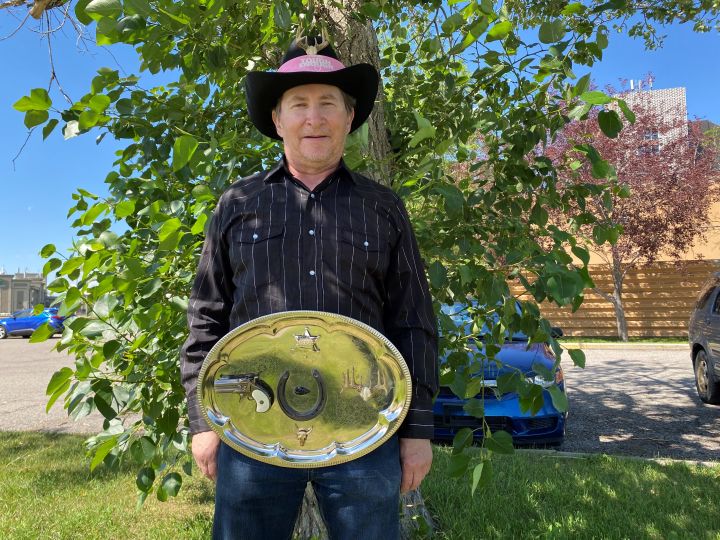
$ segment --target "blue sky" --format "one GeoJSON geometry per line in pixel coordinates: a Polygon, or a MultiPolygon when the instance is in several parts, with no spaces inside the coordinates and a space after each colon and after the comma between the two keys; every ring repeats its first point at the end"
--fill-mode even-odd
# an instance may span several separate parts
{"type": "MultiPolygon", "coordinates": [[[[0,270],[39,272],[44,264],[38,253],[46,243],[54,243],[62,252],[71,246],[73,233],[66,215],[73,202],[70,196],[78,186],[100,195],[105,192],[103,181],[112,166],[119,144],[107,137],[97,146],[93,136],[83,135],[65,142],[58,128],[45,142],[39,130],[35,131],[13,166],[13,160],[25,141],[27,134],[22,114],[12,109],[12,104],[32,88],[47,87],[50,77],[47,41],[26,27],[10,39],[0,41],[0,66],[3,76],[0,104],[0,246],[0,270]]],[[[642,79],[649,71],[655,76],[654,88],[687,87],[688,114],[720,123],[720,37],[718,33],[696,34],[687,26],[676,25],[662,30],[667,36],[663,49],[645,52],[642,41],[613,34],[602,62],[593,68],[594,80],[601,88],[608,83],[619,87],[619,79],[642,79]]],[[[95,47],[89,52],[78,46],[75,31],[67,29],[53,41],[55,70],[65,90],[75,101],[88,91],[91,79],[99,67],[121,68],[128,74],[137,72],[135,53],[128,46],[112,46],[109,52],[95,47]]],[[[10,34],[18,23],[11,17],[0,13],[0,37],[10,34]]],[[[60,96],[55,92],[52,99],[60,106],[60,96]]]]}

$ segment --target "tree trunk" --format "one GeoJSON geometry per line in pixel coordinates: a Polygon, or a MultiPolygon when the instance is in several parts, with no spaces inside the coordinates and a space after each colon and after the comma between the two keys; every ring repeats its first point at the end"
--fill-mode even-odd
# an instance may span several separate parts
{"type": "MultiPolygon", "coordinates": [[[[371,22],[361,22],[350,15],[359,11],[360,2],[356,0],[342,0],[342,8],[337,0],[325,0],[316,4],[316,17],[329,25],[332,38],[332,44],[344,65],[351,65],[363,62],[369,63],[379,70],[380,64],[377,36],[371,22]]],[[[384,113],[384,95],[381,81],[375,108],[368,121],[369,133],[369,150],[374,169],[369,172],[376,180],[387,185],[391,182],[392,161],[393,157],[385,124],[384,113]]],[[[408,540],[433,530],[433,523],[419,490],[401,496],[399,512],[401,513],[401,539],[408,540]]],[[[318,539],[323,540],[328,539],[327,530],[320,514],[316,497],[310,484],[308,484],[300,514],[296,523],[293,537],[298,540],[318,539]]]]}
{"type": "Polygon", "coordinates": [[[616,318],[618,336],[622,342],[628,342],[628,333],[627,322],[625,316],[622,298],[623,284],[624,276],[622,270],[622,264],[620,259],[613,249],[612,269],[613,281],[613,302],[616,318]]]}
{"type": "MultiPolygon", "coordinates": [[[[410,540],[416,538],[420,535],[424,536],[433,530],[434,526],[430,515],[425,506],[422,496],[417,489],[401,496],[399,511],[401,515],[401,540],[410,540]]],[[[329,536],[325,525],[321,516],[316,496],[310,484],[307,484],[301,511],[295,525],[293,540],[328,540],[329,536]]]]}
{"type": "MultiPolygon", "coordinates": [[[[325,0],[322,5],[316,6],[317,17],[328,24],[333,38],[333,46],[343,63],[348,66],[359,63],[370,63],[380,72],[380,60],[377,36],[371,21],[362,22],[351,15],[358,13],[362,2],[355,0],[343,0],[341,9],[337,0],[325,0]]],[[[385,123],[384,96],[383,86],[381,78],[375,106],[368,120],[368,142],[372,169],[368,171],[375,180],[386,185],[391,183],[392,166],[393,156],[385,123]]]]}

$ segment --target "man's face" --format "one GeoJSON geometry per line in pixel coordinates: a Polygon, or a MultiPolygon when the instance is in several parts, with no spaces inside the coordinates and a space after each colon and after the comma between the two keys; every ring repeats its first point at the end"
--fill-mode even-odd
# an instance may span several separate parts
{"type": "Polygon", "coordinates": [[[283,140],[285,153],[289,164],[301,170],[305,169],[321,171],[336,165],[342,157],[346,138],[350,130],[355,111],[346,110],[341,90],[335,86],[322,84],[309,84],[292,88],[285,92],[281,98],[279,112],[273,111],[272,117],[278,133],[283,140]]]}

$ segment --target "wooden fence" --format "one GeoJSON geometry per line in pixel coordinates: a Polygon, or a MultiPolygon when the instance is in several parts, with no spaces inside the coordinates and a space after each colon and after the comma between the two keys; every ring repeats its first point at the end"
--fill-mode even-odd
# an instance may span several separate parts
{"type": "MultiPolygon", "coordinates": [[[[720,270],[720,260],[694,260],[696,261],[659,262],[629,271],[624,282],[623,301],[629,337],[687,337],[689,318],[700,289],[713,273],[720,270]]],[[[555,326],[560,326],[566,336],[589,337],[614,337],[618,336],[614,308],[610,303],[597,294],[587,289],[582,306],[574,313],[568,308],[562,308],[547,302],[541,304],[542,314],[555,326]]],[[[608,293],[612,293],[612,277],[608,267],[604,265],[592,265],[589,271],[597,287],[608,293]]],[[[512,286],[513,292],[520,293],[520,286],[512,286]]]]}

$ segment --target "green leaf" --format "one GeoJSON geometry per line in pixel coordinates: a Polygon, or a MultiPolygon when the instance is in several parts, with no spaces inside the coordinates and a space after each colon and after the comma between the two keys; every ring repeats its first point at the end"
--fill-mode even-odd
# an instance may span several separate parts
{"type": "Polygon", "coordinates": [[[93,306],[93,310],[97,316],[104,319],[108,317],[118,304],[119,302],[116,296],[110,293],[100,296],[102,297],[98,298],[93,306]]]}
{"type": "Polygon", "coordinates": [[[160,239],[159,249],[164,250],[173,250],[177,245],[179,238],[179,230],[183,223],[177,218],[172,218],[164,222],[158,233],[159,241],[160,239]]]}
{"type": "Polygon", "coordinates": [[[586,93],[590,85],[591,76],[590,72],[580,78],[577,82],[573,88],[572,93],[573,96],[578,96],[586,93]]]}
{"type": "Polygon", "coordinates": [[[575,365],[584,369],[586,360],[585,355],[583,351],[579,349],[570,349],[568,351],[571,358],[574,364],[575,365]]]}
{"type": "Polygon", "coordinates": [[[153,468],[147,467],[143,467],[138,473],[136,480],[136,484],[140,491],[145,492],[149,492],[155,479],[155,473],[153,468]]]}
{"type": "Polygon", "coordinates": [[[364,2],[360,7],[360,12],[364,15],[368,17],[373,20],[379,19],[382,13],[380,6],[373,2],[364,2]]]}
{"type": "Polygon", "coordinates": [[[115,214],[118,219],[122,219],[134,213],[136,204],[135,200],[126,200],[118,203],[115,207],[115,214]]]}
{"type": "Polygon", "coordinates": [[[160,489],[161,489],[168,495],[172,497],[176,497],[182,485],[182,479],[179,473],[173,472],[168,474],[163,478],[160,489]]]}
{"type": "Polygon", "coordinates": [[[457,12],[449,17],[442,23],[441,28],[443,32],[448,35],[452,34],[455,30],[459,28],[465,23],[465,19],[461,13],[457,12]]]}
{"type": "Polygon", "coordinates": [[[111,437],[98,446],[95,451],[93,458],[90,464],[90,469],[91,471],[95,469],[115,447],[117,442],[117,435],[111,437]]]}
{"type": "Polygon", "coordinates": [[[624,100],[618,98],[617,103],[619,107],[623,113],[626,119],[632,124],[634,124],[636,120],[636,116],[633,111],[632,111],[624,100]]]}
{"type": "Polygon", "coordinates": [[[462,214],[465,202],[465,198],[462,192],[453,184],[442,184],[435,187],[435,191],[441,194],[444,200],[444,207],[449,216],[460,217],[462,214]]]}
{"type": "Polygon", "coordinates": [[[435,261],[429,266],[428,272],[430,279],[431,284],[433,288],[438,289],[444,286],[447,280],[447,272],[443,265],[439,261],[435,261]]]}
{"type": "Polygon", "coordinates": [[[561,14],[567,16],[569,16],[577,14],[581,14],[585,12],[587,8],[583,4],[579,2],[574,2],[567,5],[562,9],[561,14]]]}
{"type": "Polygon", "coordinates": [[[477,418],[484,418],[484,406],[483,401],[475,398],[471,398],[465,403],[463,407],[464,411],[473,416],[477,418]]]}
{"type": "Polygon", "coordinates": [[[110,399],[110,403],[104,396],[100,394],[96,394],[93,399],[95,405],[97,409],[107,420],[111,420],[117,417],[117,412],[112,406],[110,399]]]}
{"type": "Polygon", "coordinates": [[[576,256],[582,261],[585,266],[589,264],[590,255],[587,249],[583,248],[579,246],[573,246],[571,249],[572,253],[576,256]]]}
{"type": "Polygon", "coordinates": [[[573,297],[582,292],[583,284],[580,278],[574,273],[566,272],[566,273],[551,275],[547,280],[547,291],[559,305],[564,305],[570,303],[573,297]]]}
{"type": "Polygon", "coordinates": [[[539,30],[539,38],[542,43],[547,44],[560,42],[566,33],[565,24],[562,19],[558,19],[542,23],[539,30]]]}
{"type": "Polygon", "coordinates": [[[175,434],[177,429],[179,418],[179,412],[175,409],[167,409],[160,418],[158,418],[156,422],[158,427],[161,432],[167,435],[171,436],[175,434]]]}
{"type": "Polygon", "coordinates": [[[453,454],[460,454],[464,449],[472,444],[473,440],[473,431],[469,428],[466,427],[459,430],[456,434],[453,439],[453,454]]]}
{"type": "Polygon", "coordinates": [[[477,488],[482,488],[488,485],[492,477],[492,463],[488,460],[484,460],[474,467],[472,477],[471,497],[473,496],[477,488]]]}
{"type": "Polygon", "coordinates": [[[471,457],[464,453],[459,454],[455,454],[451,455],[448,465],[447,472],[448,476],[455,478],[461,477],[466,471],[468,467],[471,457]]]}
{"type": "Polygon", "coordinates": [[[290,28],[291,24],[291,14],[289,9],[285,0],[274,1],[274,15],[276,26],[281,29],[286,30],[290,28]]]}
{"type": "Polygon", "coordinates": [[[51,107],[52,102],[46,90],[41,88],[31,89],[30,96],[25,96],[13,104],[13,108],[21,112],[34,111],[46,111],[51,107]]]}
{"type": "Polygon", "coordinates": [[[582,93],[579,98],[586,103],[593,105],[602,105],[607,104],[613,101],[611,97],[600,91],[591,91],[582,93]]]}
{"type": "Polygon", "coordinates": [[[119,341],[115,340],[110,340],[103,344],[103,350],[102,348],[104,359],[108,360],[112,359],[116,353],[120,350],[122,345],[119,341]]]}
{"type": "Polygon", "coordinates": [[[78,21],[87,26],[91,24],[93,20],[86,12],[86,9],[91,0],[78,0],[75,7],[75,14],[78,21]]]}
{"type": "Polygon", "coordinates": [[[78,123],[80,130],[86,130],[96,125],[99,119],[99,114],[93,110],[86,110],[80,114],[78,123]]]}
{"type": "Polygon", "coordinates": [[[144,17],[150,17],[153,13],[152,9],[149,4],[148,0],[124,0],[123,5],[124,9],[127,14],[135,14],[140,15],[144,17]]]}
{"type": "Polygon", "coordinates": [[[40,256],[43,258],[47,258],[56,253],[56,246],[53,244],[46,244],[48,245],[43,246],[40,252],[40,256]]]}
{"type": "Polygon", "coordinates": [[[43,267],[42,274],[46,277],[52,272],[56,270],[62,266],[62,262],[59,258],[54,258],[47,261],[43,267]]]}
{"type": "Polygon", "coordinates": [[[487,17],[481,17],[470,29],[461,43],[449,51],[453,54],[458,54],[474,43],[485,32],[489,25],[489,21],[487,17]]]}
{"type": "Polygon", "coordinates": [[[606,161],[602,159],[598,159],[592,163],[591,173],[594,178],[598,179],[609,178],[615,175],[614,168],[606,161]]]}
{"type": "Polygon", "coordinates": [[[30,343],[37,343],[46,341],[49,338],[55,333],[55,330],[47,321],[35,329],[31,336],[29,340],[30,343]]]}
{"type": "Polygon", "coordinates": [[[436,130],[434,126],[426,119],[416,112],[414,113],[418,127],[418,131],[414,135],[409,144],[410,147],[413,148],[423,140],[434,137],[436,130]]]}
{"type": "Polygon", "coordinates": [[[492,41],[499,40],[503,39],[509,35],[513,28],[512,21],[504,20],[494,25],[488,32],[486,37],[486,41],[492,41]]]}
{"type": "Polygon", "coordinates": [[[173,171],[176,172],[183,168],[191,159],[198,147],[198,141],[193,137],[188,135],[184,135],[176,138],[173,148],[173,171]]]}
{"type": "Polygon", "coordinates": [[[91,0],[87,5],[84,10],[87,15],[94,20],[98,21],[104,17],[108,17],[114,19],[118,17],[122,12],[122,5],[120,0],[91,0]]]}
{"type": "Polygon", "coordinates": [[[65,385],[73,374],[73,370],[67,367],[64,367],[59,370],[53,374],[46,388],[46,395],[51,395],[55,393],[58,389],[65,385]]]}
{"type": "Polygon", "coordinates": [[[615,139],[622,129],[623,125],[616,111],[612,110],[599,111],[598,118],[598,122],[601,129],[606,136],[615,139]]]}
{"type": "Polygon", "coordinates": [[[49,116],[47,111],[29,110],[25,114],[24,122],[25,126],[29,129],[41,124],[48,120],[49,116]]]}
{"type": "Polygon", "coordinates": [[[512,436],[508,433],[501,430],[491,434],[491,436],[486,436],[485,441],[485,446],[494,453],[503,454],[512,454],[514,451],[512,436]]]}
{"type": "Polygon", "coordinates": [[[548,386],[547,390],[551,396],[552,402],[556,409],[562,412],[566,412],[568,409],[568,400],[567,395],[557,386],[553,385],[549,387],[548,386]]]}
{"type": "Polygon", "coordinates": [[[107,109],[111,102],[110,96],[99,94],[93,96],[90,100],[88,105],[91,109],[97,113],[103,113],[107,109]]]}
{"type": "Polygon", "coordinates": [[[42,130],[43,138],[43,140],[47,139],[47,138],[52,132],[59,122],[57,119],[51,119],[42,130]]]}

